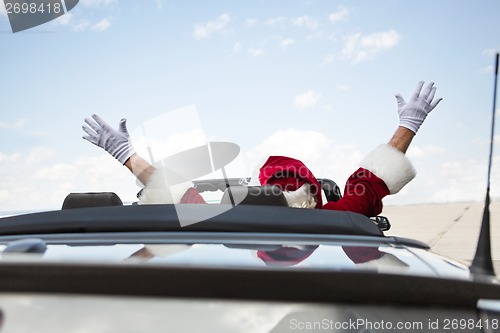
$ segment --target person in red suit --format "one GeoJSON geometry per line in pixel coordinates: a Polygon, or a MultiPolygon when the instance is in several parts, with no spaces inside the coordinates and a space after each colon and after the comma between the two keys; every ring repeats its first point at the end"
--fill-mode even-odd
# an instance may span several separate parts
{"type": "MultiPolygon", "coordinates": [[[[346,183],[343,196],[340,200],[323,204],[319,183],[311,171],[299,160],[284,156],[270,156],[260,169],[259,180],[262,185],[275,185],[281,188],[290,207],[326,209],[356,212],[371,217],[380,214],[382,210],[382,200],[385,196],[399,192],[405,185],[415,177],[416,171],[405,154],[418,130],[428,115],[442,99],[435,97],[436,88],[432,81],[426,85],[420,81],[411,97],[407,102],[400,94],[396,95],[399,118],[399,125],[389,142],[381,145],[367,155],[361,162],[358,169],[350,175],[346,183]]],[[[131,171],[145,186],[139,199],[141,204],[172,203],[206,203],[190,182],[174,186],[166,186],[159,172],[151,164],[135,153],[126,125],[126,118],[120,121],[118,129],[114,129],[96,114],[86,119],[83,128],[86,134],[83,138],[105,150],[131,171]]]]}

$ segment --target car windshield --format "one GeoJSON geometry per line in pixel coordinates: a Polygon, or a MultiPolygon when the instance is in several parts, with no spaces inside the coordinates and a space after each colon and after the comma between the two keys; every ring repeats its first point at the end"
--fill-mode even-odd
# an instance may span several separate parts
{"type": "MultiPolygon", "coordinates": [[[[380,144],[387,143],[398,126],[398,106],[394,95],[399,92],[408,102],[418,81],[435,82],[442,101],[418,133],[407,153],[419,175],[398,194],[384,198],[384,204],[413,204],[481,200],[484,192],[485,165],[490,117],[493,55],[500,46],[499,5],[498,1],[380,1],[342,2],[298,0],[284,2],[246,1],[189,2],[170,0],[123,1],[119,0],[47,0],[27,1],[1,0],[0,5],[0,66],[4,84],[0,92],[0,140],[0,210],[4,216],[18,212],[60,209],[68,193],[113,192],[125,203],[134,203],[143,186],[116,156],[83,139],[85,119],[97,114],[114,129],[119,128],[120,120],[125,117],[134,150],[150,163],[172,162],[166,158],[212,142],[228,142],[238,146],[236,154],[223,153],[225,160],[200,173],[188,174],[192,180],[226,178],[258,181],[255,174],[267,157],[274,155],[298,158],[317,176],[334,180],[341,188],[363,158],[380,144]]],[[[207,202],[220,200],[207,195],[207,202]]]]}

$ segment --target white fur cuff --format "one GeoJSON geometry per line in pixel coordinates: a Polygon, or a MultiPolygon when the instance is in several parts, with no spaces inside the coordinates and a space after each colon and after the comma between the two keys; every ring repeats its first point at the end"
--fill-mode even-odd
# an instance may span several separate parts
{"type": "Polygon", "coordinates": [[[139,199],[139,204],[178,204],[187,190],[194,185],[191,181],[174,185],[169,185],[162,169],[157,169],[152,174],[148,183],[143,190],[139,199]]]}
{"type": "Polygon", "coordinates": [[[416,176],[416,172],[413,166],[407,157],[400,151],[388,144],[384,144],[379,146],[367,155],[361,162],[360,166],[370,171],[385,182],[391,194],[394,194],[398,192],[410,181],[416,176]]]}

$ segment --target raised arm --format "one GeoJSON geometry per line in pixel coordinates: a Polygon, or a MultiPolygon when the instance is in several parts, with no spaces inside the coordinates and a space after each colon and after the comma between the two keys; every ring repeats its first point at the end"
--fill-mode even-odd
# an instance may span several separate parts
{"type": "Polygon", "coordinates": [[[411,98],[406,102],[400,94],[396,95],[399,117],[400,121],[399,126],[388,143],[381,145],[371,152],[361,161],[359,169],[347,180],[343,198],[338,201],[325,204],[324,208],[357,212],[369,216],[379,215],[382,210],[382,198],[387,195],[397,193],[410,181],[415,177],[416,172],[411,163],[405,155],[415,135],[427,116],[437,105],[442,98],[435,99],[436,86],[431,82],[423,89],[424,82],[419,82],[411,98]]]}
{"type": "Polygon", "coordinates": [[[442,99],[443,98],[435,98],[436,88],[433,82],[431,82],[422,90],[424,83],[422,80],[418,83],[415,91],[407,103],[399,93],[395,95],[397,101],[399,118],[400,118],[400,125],[389,142],[390,145],[405,154],[409,147],[413,138],[429,113],[435,108],[442,99]]]}
{"type": "Polygon", "coordinates": [[[137,178],[145,186],[149,181],[154,171],[157,169],[153,166],[136,153],[134,153],[124,164],[137,178]]]}
{"type": "Polygon", "coordinates": [[[82,127],[86,134],[83,138],[97,146],[103,149],[125,166],[132,172],[143,185],[146,185],[155,169],[152,165],[137,154],[134,149],[126,124],[126,119],[121,119],[117,129],[113,128],[100,117],[95,114],[90,118],[86,118],[85,123],[82,127]]]}
{"type": "Polygon", "coordinates": [[[156,168],[136,153],[132,144],[126,125],[126,119],[121,120],[116,130],[109,125],[99,116],[94,114],[91,118],[86,118],[85,123],[82,127],[86,134],[83,138],[106,151],[131,171],[144,186],[139,199],[140,204],[159,204],[164,203],[168,204],[187,203],[206,203],[190,181],[179,184],[170,185],[161,170],[156,168]]]}
{"type": "Polygon", "coordinates": [[[404,154],[405,154],[410,145],[412,140],[415,135],[415,133],[405,127],[401,126],[400,125],[389,142],[389,145],[395,148],[404,154]]]}

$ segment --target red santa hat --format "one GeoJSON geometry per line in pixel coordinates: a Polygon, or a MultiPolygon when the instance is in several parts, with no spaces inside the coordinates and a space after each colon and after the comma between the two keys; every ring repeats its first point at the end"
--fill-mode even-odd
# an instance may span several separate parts
{"type": "Polygon", "coordinates": [[[292,266],[297,264],[301,262],[307,258],[315,251],[318,246],[316,245],[308,245],[304,246],[284,246],[279,248],[275,250],[269,251],[257,250],[257,257],[263,261],[267,266],[292,266]]]}
{"type": "Polygon", "coordinates": [[[357,264],[364,263],[381,258],[385,253],[380,251],[376,248],[367,246],[343,246],[342,248],[345,253],[353,263],[357,264]]]}
{"type": "Polygon", "coordinates": [[[311,171],[299,160],[283,156],[270,156],[260,169],[259,178],[261,185],[273,185],[277,186],[284,192],[297,190],[305,184],[309,184],[311,194],[313,194],[316,200],[316,204],[315,208],[322,208],[322,203],[321,186],[311,171]]]}

